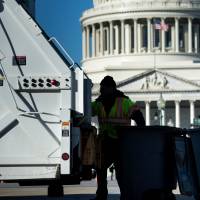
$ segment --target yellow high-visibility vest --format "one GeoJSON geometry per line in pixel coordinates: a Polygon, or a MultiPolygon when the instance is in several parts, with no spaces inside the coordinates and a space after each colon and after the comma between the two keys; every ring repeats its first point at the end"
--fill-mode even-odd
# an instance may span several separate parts
{"type": "Polygon", "coordinates": [[[117,97],[114,104],[111,109],[108,115],[107,116],[104,107],[102,103],[98,101],[94,101],[92,104],[92,115],[94,116],[98,116],[100,132],[100,134],[109,134],[107,135],[113,138],[117,138],[117,132],[115,128],[115,126],[126,126],[131,125],[131,117],[130,119],[132,112],[136,109],[138,109],[135,103],[128,98],[122,97],[117,97]]]}

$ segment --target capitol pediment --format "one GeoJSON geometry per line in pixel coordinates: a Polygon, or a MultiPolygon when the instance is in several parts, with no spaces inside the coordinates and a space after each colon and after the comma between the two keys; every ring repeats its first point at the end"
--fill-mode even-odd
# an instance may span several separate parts
{"type": "Polygon", "coordinates": [[[143,92],[170,91],[189,91],[200,90],[200,85],[189,80],[181,78],[171,74],[157,70],[151,70],[149,71],[148,71],[138,75],[125,80],[118,83],[118,88],[123,91],[126,92],[140,92],[145,91],[143,92]]]}

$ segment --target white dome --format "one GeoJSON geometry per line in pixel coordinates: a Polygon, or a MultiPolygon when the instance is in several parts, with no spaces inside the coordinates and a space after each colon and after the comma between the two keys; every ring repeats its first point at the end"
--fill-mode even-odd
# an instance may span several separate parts
{"type": "Polygon", "coordinates": [[[99,4],[110,3],[114,4],[120,2],[124,2],[122,3],[129,2],[141,2],[139,3],[144,2],[164,2],[168,3],[172,2],[185,3],[193,3],[200,2],[200,0],[93,0],[93,3],[97,5],[99,4]]]}
{"type": "Polygon", "coordinates": [[[93,0],[93,3],[95,7],[102,6],[106,4],[113,4],[126,3],[124,4],[129,3],[136,3],[143,4],[150,3],[154,4],[159,3],[164,3],[169,4],[167,3],[183,4],[199,4],[200,2],[200,0],[93,0]]]}

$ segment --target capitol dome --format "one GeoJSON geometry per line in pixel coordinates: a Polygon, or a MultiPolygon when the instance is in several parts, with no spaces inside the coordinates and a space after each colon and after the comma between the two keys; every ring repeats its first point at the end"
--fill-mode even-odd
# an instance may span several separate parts
{"type": "Polygon", "coordinates": [[[124,5],[131,6],[139,7],[143,6],[151,7],[153,5],[159,6],[157,5],[164,7],[178,7],[176,8],[185,7],[198,7],[200,2],[200,0],[93,0],[94,8],[99,7],[111,5],[116,6],[124,5]]]}
{"type": "Polygon", "coordinates": [[[115,4],[113,3],[124,2],[164,2],[171,3],[169,2],[173,3],[175,2],[184,3],[195,3],[200,1],[198,0],[156,0],[158,1],[152,0],[93,0],[93,4],[96,5],[98,5],[107,3],[111,3],[115,4]]]}
{"type": "MultiPolygon", "coordinates": [[[[170,102],[167,106],[174,107],[176,114],[171,117],[177,127],[189,127],[195,117],[195,105],[200,110],[200,12],[200,0],[93,0],[94,7],[83,12],[81,17],[82,33],[82,45],[83,55],[81,63],[84,70],[92,80],[94,84],[93,91],[93,96],[98,95],[98,84],[105,75],[112,75],[117,82],[119,89],[121,89],[134,100],[140,102],[146,113],[146,117],[147,125],[152,124],[152,120],[151,105],[155,110],[156,102],[162,92],[163,98],[170,102]],[[180,115],[181,106],[188,108],[189,118],[184,115],[184,120],[180,115]]],[[[167,115],[170,116],[173,112],[170,110],[167,115]]]]}

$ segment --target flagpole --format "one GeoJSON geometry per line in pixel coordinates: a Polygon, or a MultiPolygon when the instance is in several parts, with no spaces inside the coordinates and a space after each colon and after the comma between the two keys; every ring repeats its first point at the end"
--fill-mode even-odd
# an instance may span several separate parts
{"type": "MultiPolygon", "coordinates": [[[[164,31],[168,31],[169,27],[169,25],[165,23],[165,22],[162,18],[162,21],[161,21],[157,19],[153,19],[154,29],[160,30],[166,32],[164,31]]],[[[154,70],[156,70],[156,49],[154,49],[154,70]]],[[[160,44],[161,42],[161,40],[160,38],[160,44]]],[[[161,44],[161,48],[162,48],[162,44],[161,44]]],[[[155,40],[155,36],[154,39],[155,40]]],[[[153,42],[155,43],[155,41],[153,42]]]]}
{"type": "Polygon", "coordinates": [[[154,70],[156,70],[156,53],[154,49],[154,70]]]}

